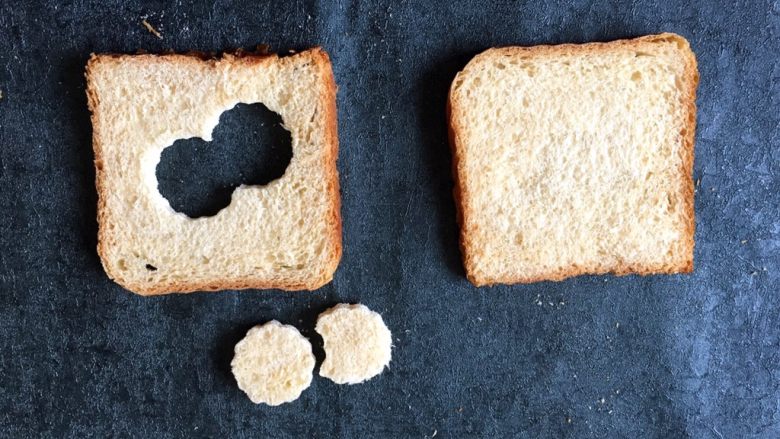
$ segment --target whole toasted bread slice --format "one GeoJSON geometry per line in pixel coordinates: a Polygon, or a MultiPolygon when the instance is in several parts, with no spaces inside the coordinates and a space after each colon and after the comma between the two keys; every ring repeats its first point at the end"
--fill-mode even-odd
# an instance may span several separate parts
{"type": "Polygon", "coordinates": [[[98,252],[108,276],[127,289],[145,295],[204,290],[255,288],[315,289],[330,281],[341,257],[341,225],[337,168],[336,89],[329,58],[323,50],[316,48],[287,57],[224,54],[220,59],[204,59],[188,55],[93,55],[87,64],[87,94],[92,116],[98,202],[99,239],[98,252]],[[282,177],[264,186],[241,186],[234,191],[230,205],[212,217],[192,219],[173,210],[158,190],[155,171],[163,149],[178,139],[197,137],[209,140],[221,114],[238,104],[259,102],[280,115],[291,135],[293,158],[282,177]]]}
{"type": "Polygon", "coordinates": [[[448,104],[462,254],[468,279],[476,285],[557,280],[581,274],[643,274],[689,272],[693,269],[694,225],[694,188],[692,177],[695,118],[695,92],[699,80],[695,57],[684,37],[672,34],[661,34],[629,40],[573,45],[493,48],[478,55],[457,75],[451,87],[448,104]]]}

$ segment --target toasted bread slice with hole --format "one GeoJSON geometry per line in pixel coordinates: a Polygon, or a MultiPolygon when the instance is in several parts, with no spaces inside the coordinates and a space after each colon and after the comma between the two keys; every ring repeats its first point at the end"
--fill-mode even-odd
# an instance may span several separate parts
{"type": "Polygon", "coordinates": [[[98,203],[99,240],[97,249],[107,275],[126,288],[141,295],[208,290],[255,288],[276,288],[290,290],[313,290],[330,281],[341,257],[341,224],[337,168],[336,87],[328,55],[318,47],[288,57],[227,54],[218,59],[204,59],[190,55],[92,55],[86,68],[88,101],[92,117],[98,203]],[[280,114],[292,138],[293,157],[284,175],[264,186],[241,186],[234,191],[230,205],[211,217],[193,219],[174,211],[158,190],[155,170],[163,149],[184,138],[197,136],[209,141],[222,113],[240,103],[259,103],[280,114]]]}
{"type": "Polygon", "coordinates": [[[560,279],[583,274],[641,274],[690,272],[693,268],[694,228],[694,188],[692,177],[695,119],[695,92],[699,80],[695,57],[684,37],[672,34],[661,34],[630,40],[574,45],[493,48],[475,57],[454,79],[449,95],[448,108],[462,254],[468,279],[476,285],[523,283],[560,279]]]}

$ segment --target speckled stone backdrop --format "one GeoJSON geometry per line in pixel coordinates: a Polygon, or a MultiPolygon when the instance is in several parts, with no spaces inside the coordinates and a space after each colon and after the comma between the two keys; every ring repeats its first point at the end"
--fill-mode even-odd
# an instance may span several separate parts
{"type": "MultiPolygon", "coordinates": [[[[572,2],[398,2],[378,1],[202,2],[79,1],[66,4],[1,0],[0,37],[0,432],[3,437],[527,437],[621,437],[780,438],[780,2],[680,1],[572,2]],[[227,50],[263,43],[280,52],[322,44],[332,56],[338,88],[344,255],[333,282],[316,292],[291,294],[275,291],[228,292],[145,298],[128,293],[105,277],[96,254],[96,197],[83,69],[90,52],[227,50]],[[562,282],[475,289],[465,280],[458,254],[444,108],[448,83],[474,54],[495,45],[601,41],[664,31],[678,32],[689,39],[698,58],[701,75],[695,161],[697,227],[694,274],[686,276],[584,276],[562,282]],[[238,389],[228,369],[233,345],[251,325],[273,319],[299,325],[323,356],[313,323],[319,312],[340,301],[363,303],[382,313],[394,334],[394,359],[387,372],[363,385],[339,386],[318,377],[298,401],[275,408],[253,405],[238,389]],[[160,40],[141,26],[144,18],[161,32],[160,40]]],[[[180,170],[205,177],[235,172],[242,159],[262,147],[248,131],[225,142],[223,159],[181,159],[180,170]]]]}

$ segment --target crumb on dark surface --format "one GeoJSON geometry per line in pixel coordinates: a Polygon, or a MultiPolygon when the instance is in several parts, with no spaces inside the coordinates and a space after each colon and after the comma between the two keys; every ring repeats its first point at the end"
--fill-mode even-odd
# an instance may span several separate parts
{"type": "Polygon", "coordinates": [[[163,37],[159,31],[149,23],[146,19],[142,19],[142,24],[148,31],[159,39],[163,39],[163,37]]]}

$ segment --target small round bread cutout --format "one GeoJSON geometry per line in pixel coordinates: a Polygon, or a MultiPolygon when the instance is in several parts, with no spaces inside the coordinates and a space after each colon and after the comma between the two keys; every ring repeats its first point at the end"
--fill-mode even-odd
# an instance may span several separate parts
{"type": "Polygon", "coordinates": [[[232,372],[240,389],[246,393],[254,404],[264,403],[273,407],[294,400],[311,384],[315,360],[310,342],[294,327],[281,324],[276,320],[251,328],[246,335],[235,347],[235,354],[231,364],[232,372]]]}
{"type": "Polygon", "coordinates": [[[381,373],[390,364],[392,339],[391,332],[384,323],[381,316],[363,305],[340,304],[320,314],[315,329],[323,338],[325,355],[325,359],[320,368],[319,374],[339,384],[355,384],[363,382],[381,373]]]}

